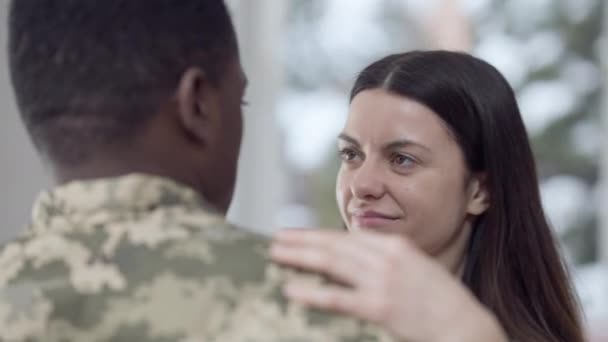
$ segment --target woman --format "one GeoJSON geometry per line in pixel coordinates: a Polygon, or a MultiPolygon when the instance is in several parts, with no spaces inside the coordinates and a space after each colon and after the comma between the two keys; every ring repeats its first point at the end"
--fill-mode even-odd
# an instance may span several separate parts
{"type": "Polygon", "coordinates": [[[343,161],[338,175],[337,198],[342,216],[349,230],[368,232],[347,239],[334,233],[314,232],[290,232],[279,235],[272,254],[277,261],[325,273],[350,286],[345,288],[304,288],[292,285],[287,295],[310,305],[342,311],[382,324],[395,334],[404,338],[425,340],[425,336],[450,325],[428,325],[421,317],[431,320],[441,316],[447,320],[457,318],[459,304],[477,314],[479,306],[490,311],[510,338],[519,341],[583,341],[577,304],[550,228],[542,210],[533,155],[513,91],[499,72],[487,63],[466,54],[442,51],[429,51],[391,55],[368,66],[358,77],[352,90],[349,114],[344,130],[339,139],[339,150],[343,161]],[[434,281],[450,283],[450,277],[444,277],[416,249],[431,257],[464,284],[469,291],[452,286],[433,292],[434,281]],[[401,278],[411,288],[393,291],[389,300],[378,299],[388,294],[364,289],[392,288],[401,278]],[[420,299],[417,310],[398,310],[401,299],[413,306],[412,295],[420,299]],[[404,237],[405,243],[395,243],[377,236],[378,232],[404,237]],[[380,262],[391,263],[384,275],[377,276],[380,262]],[[467,297],[471,292],[476,299],[477,309],[467,297]],[[441,306],[431,297],[442,293],[441,306]],[[400,254],[391,244],[408,251],[400,254]],[[417,262],[399,260],[396,256],[413,259],[417,262]]]}

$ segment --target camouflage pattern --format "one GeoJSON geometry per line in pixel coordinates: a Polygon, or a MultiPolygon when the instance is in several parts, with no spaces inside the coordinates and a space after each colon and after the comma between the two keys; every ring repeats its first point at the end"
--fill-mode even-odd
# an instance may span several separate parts
{"type": "Polygon", "coordinates": [[[280,295],[280,286],[287,277],[315,277],[286,271],[270,263],[267,256],[268,241],[266,237],[227,224],[195,191],[166,179],[144,175],[134,174],[123,177],[70,183],[40,195],[34,207],[33,219],[24,237],[5,244],[0,251],[0,341],[180,341],[184,342],[205,341],[253,342],[262,341],[390,341],[388,337],[372,327],[346,318],[308,310],[287,301],[280,295]]]}

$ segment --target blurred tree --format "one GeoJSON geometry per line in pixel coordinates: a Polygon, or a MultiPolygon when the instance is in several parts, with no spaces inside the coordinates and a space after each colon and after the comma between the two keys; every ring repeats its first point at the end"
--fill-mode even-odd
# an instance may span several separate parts
{"type": "MultiPolygon", "coordinates": [[[[498,67],[512,84],[519,98],[523,116],[527,122],[543,188],[551,185],[548,180],[567,175],[586,189],[586,203],[577,203],[581,212],[573,223],[555,222],[570,256],[575,263],[587,263],[597,259],[597,250],[594,244],[597,238],[597,223],[593,193],[598,185],[600,125],[600,75],[597,43],[601,35],[605,2],[597,0],[501,0],[471,1],[460,0],[461,5],[467,8],[475,36],[473,52],[498,67]],[[570,100],[559,98],[564,92],[570,100]],[[471,4],[476,4],[475,10],[471,10],[471,4]],[[499,44],[506,45],[496,50],[499,44]]],[[[323,42],[336,32],[324,29],[329,7],[342,6],[349,17],[358,13],[346,10],[352,1],[328,0],[292,0],[286,46],[289,85],[294,92],[307,92],[331,89],[346,96],[356,73],[349,70],[358,70],[372,60],[392,52],[428,47],[421,30],[421,13],[413,10],[417,5],[433,3],[398,0],[373,1],[380,8],[373,17],[365,13],[360,18],[344,17],[339,24],[358,33],[356,25],[364,25],[371,20],[382,36],[379,44],[361,39],[354,45],[340,44],[342,51],[323,42]]],[[[341,226],[335,202],[335,177],[339,164],[335,146],[328,146],[326,151],[319,151],[319,158],[324,159],[321,167],[307,171],[297,171],[296,180],[306,185],[299,186],[297,198],[306,203],[316,211],[319,223],[325,226],[341,226]]],[[[357,5],[368,4],[368,0],[358,0],[357,5]]],[[[566,191],[562,196],[570,196],[566,191]]]]}

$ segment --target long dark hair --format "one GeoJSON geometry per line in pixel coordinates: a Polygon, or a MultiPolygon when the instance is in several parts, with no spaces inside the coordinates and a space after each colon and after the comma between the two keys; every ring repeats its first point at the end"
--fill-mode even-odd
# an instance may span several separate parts
{"type": "Polygon", "coordinates": [[[568,273],[557,249],[556,242],[542,209],[535,163],[525,128],[512,89],[502,75],[488,63],[467,54],[444,51],[415,51],[388,56],[366,67],[358,77],[350,95],[351,101],[360,92],[368,89],[381,88],[393,93],[413,99],[429,107],[447,123],[463,151],[470,171],[486,173],[490,197],[490,205],[487,211],[476,220],[471,237],[463,281],[483,304],[493,311],[511,338],[521,341],[583,342],[579,307],[569,279],[568,273]]]}

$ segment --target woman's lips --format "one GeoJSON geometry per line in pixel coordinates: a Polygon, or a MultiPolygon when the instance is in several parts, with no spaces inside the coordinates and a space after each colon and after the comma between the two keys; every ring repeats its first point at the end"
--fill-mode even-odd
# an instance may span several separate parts
{"type": "Polygon", "coordinates": [[[392,224],[399,219],[399,216],[368,210],[366,211],[352,211],[351,216],[352,222],[357,226],[363,228],[380,228],[392,224]]]}

